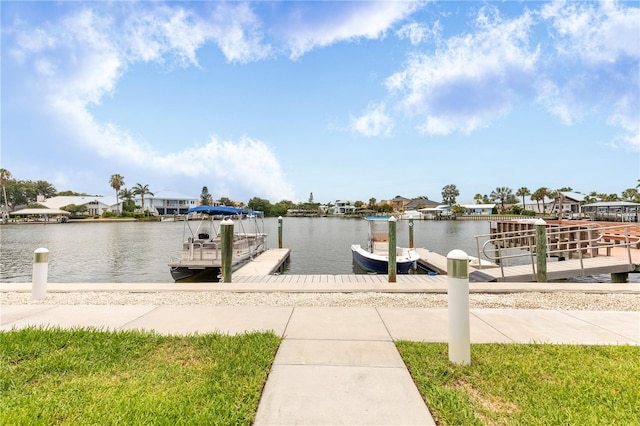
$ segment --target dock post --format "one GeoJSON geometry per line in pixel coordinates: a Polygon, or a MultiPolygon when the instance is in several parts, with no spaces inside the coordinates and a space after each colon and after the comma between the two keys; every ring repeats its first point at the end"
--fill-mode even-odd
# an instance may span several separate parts
{"type": "Polygon", "coordinates": [[[628,272],[625,272],[621,273],[611,273],[611,283],[627,283],[628,281],[628,272]]]}
{"type": "Polygon", "coordinates": [[[535,223],[536,245],[536,276],[537,282],[546,283],[547,281],[547,249],[546,226],[546,222],[542,219],[538,219],[535,223]]]}
{"type": "Polygon", "coordinates": [[[45,248],[39,248],[34,251],[33,258],[32,283],[32,300],[41,300],[46,297],[48,274],[48,260],[49,250],[45,248]]]}
{"type": "Polygon", "coordinates": [[[447,254],[447,293],[448,297],[449,359],[453,363],[465,365],[470,364],[470,318],[469,299],[468,256],[463,250],[453,250],[447,254]]]}
{"type": "Polygon", "coordinates": [[[414,247],[414,221],[415,220],[411,219],[409,221],[409,248],[413,249],[414,247]]]}
{"type": "Polygon", "coordinates": [[[222,220],[220,228],[221,236],[221,252],[222,258],[221,269],[223,281],[225,283],[230,283],[232,279],[232,266],[233,248],[234,226],[232,219],[222,220]]]}
{"type": "Polygon", "coordinates": [[[283,248],[283,220],[282,216],[279,216],[278,219],[278,248],[281,249],[283,248]]]}
{"type": "Polygon", "coordinates": [[[388,221],[389,225],[388,254],[388,282],[392,283],[396,283],[397,266],[397,262],[396,255],[397,257],[396,228],[397,222],[396,218],[392,216],[388,221]]]}

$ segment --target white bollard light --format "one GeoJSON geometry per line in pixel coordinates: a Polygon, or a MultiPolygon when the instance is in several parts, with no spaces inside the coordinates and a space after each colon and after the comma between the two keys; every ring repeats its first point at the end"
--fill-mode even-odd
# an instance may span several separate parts
{"type": "Polygon", "coordinates": [[[453,250],[447,254],[447,271],[448,317],[449,339],[449,360],[454,363],[459,364],[466,365],[470,364],[470,324],[469,301],[468,256],[463,250],[453,250]]]}
{"type": "Polygon", "coordinates": [[[46,297],[48,274],[48,264],[49,250],[45,248],[39,248],[34,251],[33,260],[32,285],[32,300],[41,300],[46,297]]]}

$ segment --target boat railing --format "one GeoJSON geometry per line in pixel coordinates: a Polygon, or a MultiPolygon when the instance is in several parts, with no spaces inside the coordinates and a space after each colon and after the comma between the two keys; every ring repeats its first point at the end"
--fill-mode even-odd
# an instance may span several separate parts
{"type": "MultiPolygon", "coordinates": [[[[584,270],[583,258],[601,256],[601,250],[606,251],[606,256],[610,256],[612,248],[626,248],[627,256],[630,266],[632,262],[631,247],[640,245],[640,238],[632,232],[633,225],[601,226],[597,224],[581,224],[577,225],[561,225],[547,226],[546,235],[546,258],[556,257],[560,260],[577,256],[580,261],[581,270],[584,270]]],[[[536,265],[536,232],[535,227],[524,229],[480,235],[475,236],[478,259],[485,258],[499,265],[504,278],[504,267],[517,264],[521,265],[530,263],[534,274],[536,265]]],[[[482,262],[479,262],[478,268],[482,269],[482,262]]]]}
{"type": "MultiPolygon", "coordinates": [[[[189,239],[187,243],[189,251],[188,260],[216,260],[221,259],[221,243],[219,239],[213,240],[214,241],[197,239],[193,240],[189,239]]],[[[240,234],[234,235],[234,240],[233,245],[234,255],[245,255],[250,252],[252,247],[264,243],[266,239],[266,234],[257,233],[255,234],[242,235],[240,234]]]]}

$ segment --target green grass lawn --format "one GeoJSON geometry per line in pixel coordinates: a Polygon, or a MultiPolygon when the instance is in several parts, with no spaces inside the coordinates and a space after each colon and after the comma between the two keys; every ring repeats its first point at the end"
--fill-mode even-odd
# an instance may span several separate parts
{"type": "Polygon", "coordinates": [[[404,342],[397,342],[397,346],[412,376],[439,425],[640,425],[640,347],[628,346],[601,346],[493,344],[471,345],[471,366],[462,366],[449,363],[447,344],[404,342]]]}
{"type": "Polygon", "coordinates": [[[133,331],[111,332],[86,329],[28,329],[0,333],[0,425],[96,424],[211,425],[218,424],[249,425],[254,418],[262,390],[281,339],[272,333],[255,333],[231,336],[213,334],[176,337],[133,331]]]}

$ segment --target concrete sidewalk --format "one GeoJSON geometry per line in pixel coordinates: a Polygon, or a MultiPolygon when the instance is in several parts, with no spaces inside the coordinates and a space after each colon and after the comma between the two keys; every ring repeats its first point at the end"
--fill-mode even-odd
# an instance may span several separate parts
{"type": "MultiPolygon", "coordinates": [[[[211,306],[203,305],[176,306],[132,305],[0,305],[0,329],[4,331],[29,326],[92,327],[111,329],[145,329],[167,334],[180,334],[216,332],[234,334],[247,331],[270,330],[284,337],[274,362],[259,405],[256,420],[256,425],[279,424],[434,424],[430,413],[414,384],[394,345],[395,340],[446,342],[448,338],[447,309],[363,307],[354,308],[332,307],[211,306]]],[[[542,342],[572,344],[623,344],[640,345],[640,312],[609,312],[497,309],[472,309],[470,319],[472,343],[489,343],[494,342],[521,343],[542,342]]]]}

